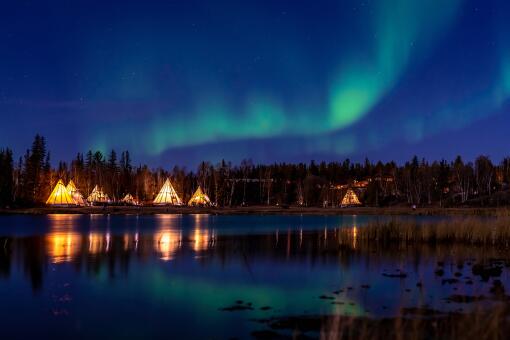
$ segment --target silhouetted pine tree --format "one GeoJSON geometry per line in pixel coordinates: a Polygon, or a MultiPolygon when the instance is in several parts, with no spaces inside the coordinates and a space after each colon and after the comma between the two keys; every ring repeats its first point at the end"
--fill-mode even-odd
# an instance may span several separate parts
{"type": "Polygon", "coordinates": [[[9,206],[13,203],[13,196],[14,192],[13,183],[14,185],[13,178],[14,171],[13,164],[13,160],[12,151],[9,149],[1,149],[0,152],[0,207],[4,207],[9,206]]]}

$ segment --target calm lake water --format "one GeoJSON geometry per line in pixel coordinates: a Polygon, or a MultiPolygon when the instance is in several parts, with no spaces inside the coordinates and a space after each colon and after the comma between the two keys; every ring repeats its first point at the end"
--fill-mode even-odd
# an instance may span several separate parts
{"type": "MultiPolygon", "coordinates": [[[[338,228],[361,228],[370,221],[391,218],[372,216],[222,216],[198,215],[111,216],[51,215],[47,216],[0,216],[0,320],[3,338],[62,337],[85,338],[94,337],[125,338],[250,338],[253,331],[268,328],[257,320],[294,315],[363,315],[376,318],[399,315],[404,307],[430,306],[442,310],[455,310],[470,307],[447,300],[450,295],[472,295],[489,294],[490,285],[472,275],[470,261],[475,262],[478,257],[499,257],[497,251],[433,247],[386,249],[375,248],[363,249],[356,244],[339,246],[336,234],[338,228]],[[437,276],[438,262],[445,273],[437,276]],[[390,277],[397,273],[406,273],[405,277],[390,277]]],[[[508,274],[505,270],[498,279],[508,282],[508,274]]],[[[438,218],[423,218],[419,221],[433,221],[438,218]]]]}

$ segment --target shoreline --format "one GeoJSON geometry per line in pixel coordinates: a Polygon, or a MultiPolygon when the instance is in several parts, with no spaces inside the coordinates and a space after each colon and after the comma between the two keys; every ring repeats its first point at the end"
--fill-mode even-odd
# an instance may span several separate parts
{"type": "Polygon", "coordinates": [[[286,208],[275,206],[224,207],[219,208],[213,207],[193,207],[163,206],[159,207],[155,206],[111,206],[103,207],[95,206],[93,207],[44,207],[28,208],[0,209],[0,215],[36,215],[59,214],[81,214],[85,215],[96,214],[119,215],[143,215],[166,214],[182,214],[241,215],[315,215],[319,216],[364,215],[405,215],[428,216],[510,216],[510,207],[490,208],[468,208],[464,207],[456,208],[422,207],[415,210],[409,207],[391,207],[387,208],[365,207],[337,208],[307,207],[299,207],[293,206],[286,208]]]}

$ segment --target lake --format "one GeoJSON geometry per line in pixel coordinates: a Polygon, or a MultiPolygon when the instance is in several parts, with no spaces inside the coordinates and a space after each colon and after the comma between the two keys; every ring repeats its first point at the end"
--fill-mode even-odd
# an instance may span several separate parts
{"type": "MultiPolygon", "coordinates": [[[[388,318],[400,315],[406,310],[425,307],[443,311],[465,311],[471,308],[490,308],[498,301],[460,302],[458,297],[490,295],[494,278],[477,277],[472,268],[479,259],[499,259],[503,254],[498,250],[458,247],[422,246],[386,248],[359,246],[354,239],[350,245],[339,244],[337,233],[340,228],[351,228],[353,233],[368,223],[397,218],[372,216],[285,216],[143,215],[137,216],[75,215],[19,216],[0,216],[0,316],[3,338],[54,337],[93,338],[165,338],[210,339],[250,338],[269,328],[267,322],[281,317],[311,315],[343,315],[388,318]]],[[[433,223],[438,217],[397,217],[433,223]]],[[[497,278],[505,284],[509,281],[506,266],[497,278]]],[[[291,335],[292,329],[282,329],[280,334],[291,335]]],[[[312,330],[307,335],[315,338],[319,334],[312,330]]]]}

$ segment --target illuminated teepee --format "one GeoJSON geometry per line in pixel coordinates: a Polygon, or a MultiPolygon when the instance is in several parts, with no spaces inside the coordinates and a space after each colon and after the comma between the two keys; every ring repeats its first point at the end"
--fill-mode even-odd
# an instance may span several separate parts
{"type": "Polygon", "coordinates": [[[66,188],[62,180],[59,180],[58,182],[51,193],[46,202],[47,205],[60,206],[69,206],[76,205],[76,204],[71,195],[66,188]]]}
{"type": "Polygon", "coordinates": [[[124,196],[124,198],[120,201],[123,203],[131,205],[138,205],[138,201],[130,194],[129,193],[124,196]]]}
{"type": "Polygon", "coordinates": [[[356,206],[361,205],[361,203],[358,197],[355,192],[351,189],[348,189],[341,202],[341,206],[343,207],[348,206],[356,206]]]}
{"type": "Polygon", "coordinates": [[[85,201],[82,194],[81,193],[77,188],[72,180],[70,180],[66,188],[67,190],[70,194],[77,205],[83,206],[85,205],[85,201]]]}
{"type": "Polygon", "coordinates": [[[211,202],[209,198],[202,190],[200,186],[198,188],[188,203],[189,206],[204,206],[211,205],[211,202]]]}
{"type": "Polygon", "coordinates": [[[181,205],[182,203],[181,199],[180,199],[172,185],[168,177],[165,182],[160,191],[154,200],[153,203],[157,205],[181,205]]]}
{"type": "Polygon", "coordinates": [[[90,203],[107,203],[109,202],[109,198],[107,194],[106,194],[96,185],[93,190],[91,194],[88,196],[87,201],[90,203]]]}

